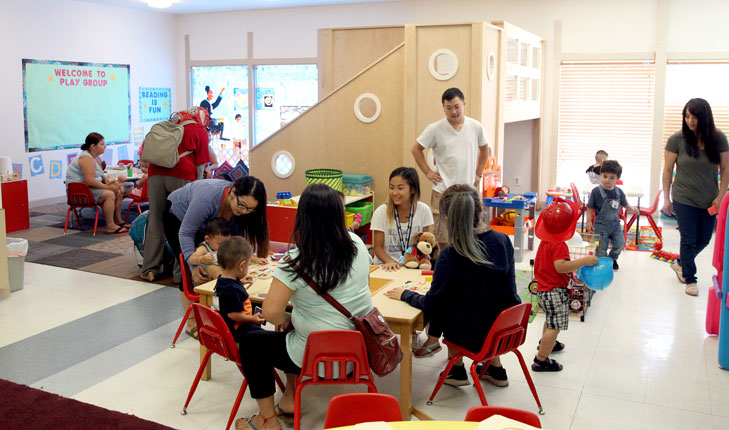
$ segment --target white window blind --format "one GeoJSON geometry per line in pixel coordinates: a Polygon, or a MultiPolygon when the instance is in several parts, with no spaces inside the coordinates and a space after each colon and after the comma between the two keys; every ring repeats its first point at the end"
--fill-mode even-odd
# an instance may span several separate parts
{"type": "Polygon", "coordinates": [[[594,161],[594,155],[599,150],[604,150],[623,167],[622,179],[626,185],[641,185],[645,191],[650,189],[651,146],[653,123],[655,69],[653,62],[562,62],[560,69],[559,121],[558,139],[557,186],[568,186],[572,181],[579,185],[589,182],[585,171],[594,161]]]}
{"type": "MultiPolygon", "coordinates": [[[[725,82],[729,72],[729,62],[688,62],[670,61],[667,66],[666,73],[666,90],[664,118],[663,147],[671,135],[682,129],[682,113],[684,105],[692,98],[703,98],[710,104],[716,127],[725,133],[729,133],[729,87],[725,82]]],[[[664,164],[663,153],[661,159],[661,172],[664,164]]]]}

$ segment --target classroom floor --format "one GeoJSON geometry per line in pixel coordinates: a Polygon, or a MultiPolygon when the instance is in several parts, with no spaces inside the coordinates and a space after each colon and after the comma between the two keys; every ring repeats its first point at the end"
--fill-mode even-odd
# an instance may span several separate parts
{"type": "MultiPolygon", "coordinates": [[[[223,429],[242,378],[235,365],[214,356],[212,380],[200,384],[185,417],[179,414],[199,363],[198,343],[184,335],[175,349],[168,348],[182,315],[177,289],[52,266],[26,263],[25,287],[0,303],[0,371],[0,377],[111,409],[119,410],[180,429],[223,429]]],[[[540,418],[545,429],[729,429],[729,371],[719,369],[717,363],[718,338],[705,335],[704,324],[708,286],[713,272],[710,263],[714,242],[698,257],[700,297],[688,297],[667,264],[651,259],[648,252],[625,252],[620,259],[621,268],[611,286],[596,295],[583,323],[571,317],[569,330],[559,335],[567,350],[553,356],[565,366],[562,373],[532,373],[546,413],[540,418]]],[[[433,357],[413,360],[413,405],[438,420],[462,420],[468,408],[480,404],[474,387],[443,387],[431,407],[425,403],[446,361],[445,349],[433,357]]],[[[536,406],[513,353],[503,359],[511,381],[507,389],[484,384],[489,404],[537,411],[536,406]]],[[[305,391],[302,429],[321,428],[330,395],[350,390],[313,387],[305,391]]],[[[520,349],[528,362],[533,358],[543,320],[541,314],[530,326],[527,341],[520,349]]],[[[376,380],[380,392],[398,395],[398,372],[376,380]]],[[[665,249],[678,252],[678,232],[670,221],[665,223],[665,249]]],[[[248,416],[258,409],[247,394],[237,416],[248,416]]]]}

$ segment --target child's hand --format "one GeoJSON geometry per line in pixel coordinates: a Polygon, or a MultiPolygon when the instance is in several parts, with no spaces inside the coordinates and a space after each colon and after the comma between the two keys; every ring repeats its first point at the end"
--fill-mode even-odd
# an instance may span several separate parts
{"type": "Polygon", "coordinates": [[[598,263],[598,257],[594,255],[584,257],[580,260],[582,260],[584,266],[593,266],[598,263]]]}
{"type": "Polygon", "coordinates": [[[269,261],[265,258],[263,258],[255,256],[251,256],[251,262],[261,265],[266,265],[268,262],[269,261]]]}
{"type": "Polygon", "coordinates": [[[385,292],[385,295],[390,298],[396,300],[401,300],[401,296],[405,290],[406,289],[398,287],[385,292]]]}
{"type": "Polygon", "coordinates": [[[251,323],[254,324],[258,325],[265,324],[266,322],[261,313],[254,313],[251,317],[251,323]]]}
{"type": "Polygon", "coordinates": [[[400,265],[396,262],[393,261],[386,263],[383,266],[383,270],[390,272],[399,270],[400,265]]]}
{"type": "Polygon", "coordinates": [[[252,276],[248,275],[241,280],[244,285],[246,288],[252,284],[254,280],[252,276]]]}
{"type": "Polygon", "coordinates": [[[594,228],[592,221],[588,221],[586,226],[588,233],[592,233],[594,228]]]}
{"type": "Polygon", "coordinates": [[[200,257],[200,263],[203,264],[212,264],[214,260],[212,255],[210,254],[206,254],[200,257]]]}
{"type": "Polygon", "coordinates": [[[360,227],[361,223],[357,221],[354,221],[351,225],[350,227],[351,231],[355,231],[356,230],[360,227]]]}

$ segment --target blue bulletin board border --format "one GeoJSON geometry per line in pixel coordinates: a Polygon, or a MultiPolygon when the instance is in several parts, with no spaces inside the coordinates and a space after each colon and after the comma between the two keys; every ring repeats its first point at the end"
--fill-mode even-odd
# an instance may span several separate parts
{"type": "Polygon", "coordinates": [[[26,74],[26,64],[41,64],[64,65],[94,67],[113,67],[126,69],[128,78],[127,83],[128,117],[128,127],[130,131],[130,139],[125,141],[106,141],[107,145],[127,144],[131,143],[131,77],[129,64],[96,63],[86,62],[79,62],[55,60],[44,60],[28,59],[22,58],[22,65],[23,97],[24,129],[25,152],[36,152],[62,149],[77,148],[81,146],[82,142],[66,145],[58,145],[53,147],[29,148],[28,121],[27,101],[26,74]]]}

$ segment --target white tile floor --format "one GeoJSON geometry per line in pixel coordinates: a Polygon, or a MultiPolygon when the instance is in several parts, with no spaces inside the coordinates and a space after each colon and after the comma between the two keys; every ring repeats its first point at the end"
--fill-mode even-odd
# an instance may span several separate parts
{"type": "MultiPolygon", "coordinates": [[[[687,296],[667,264],[650,259],[647,252],[624,252],[620,259],[621,268],[611,286],[596,295],[584,322],[571,318],[569,330],[559,336],[568,348],[555,357],[565,366],[561,373],[532,374],[546,413],[541,419],[545,429],[729,429],[729,372],[717,367],[718,338],[707,336],[704,330],[707,289],[714,271],[710,265],[713,243],[698,258],[701,295],[697,298],[687,296]]],[[[198,344],[184,336],[176,349],[167,349],[136,365],[120,371],[110,368],[108,374],[100,375],[99,383],[76,394],[74,398],[101,406],[130,413],[180,429],[223,429],[242,378],[235,366],[216,357],[213,361],[213,380],[200,384],[185,417],[180,412],[199,362],[198,344]]],[[[25,288],[0,303],[0,326],[14,328],[0,332],[0,347],[80,317],[131,299],[161,287],[116,278],[27,263],[25,288]],[[98,294],[94,287],[100,283],[113,285],[113,293],[98,294]]],[[[478,404],[477,392],[470,386],[456,388],[445,386],[438,395],[434,405],[427,407],[426,402],[447,356],[443,351],[433,357],[415,361],[413,395],[414,405],[439,420],[462,420],[467,409],[478,404]]],[[[514,354],[503,359],[511,380],[509,388],[484,387],[490,404],[537,410],[514,354]]],[[[333,393],[348,391],[313,387],[305,395],[303,429],[321,428],[328,399],[333,393]]],[[[528,361],[532,361],[544,317],[538,317],[530,327],[527,340],[520,350],[528,361]]],[[[399,394],[397,373],[377,380],[378,389],[383,393],[399,394]]],[[[666,223],[664,248],[678,252],[678,234],[673,224],[666,223]]],[[[255,403],[246,395],[237,416],[247,416],[256,411],[255,403]]],[[[147,336],[171,336],[178,323],[172,322],[152,332],[147,336]]],[[[134,347],[134,340],[113,349],[119,354],[134,347]]],[[[95,360],[105,360],[103,354],[95,360]]]]}

